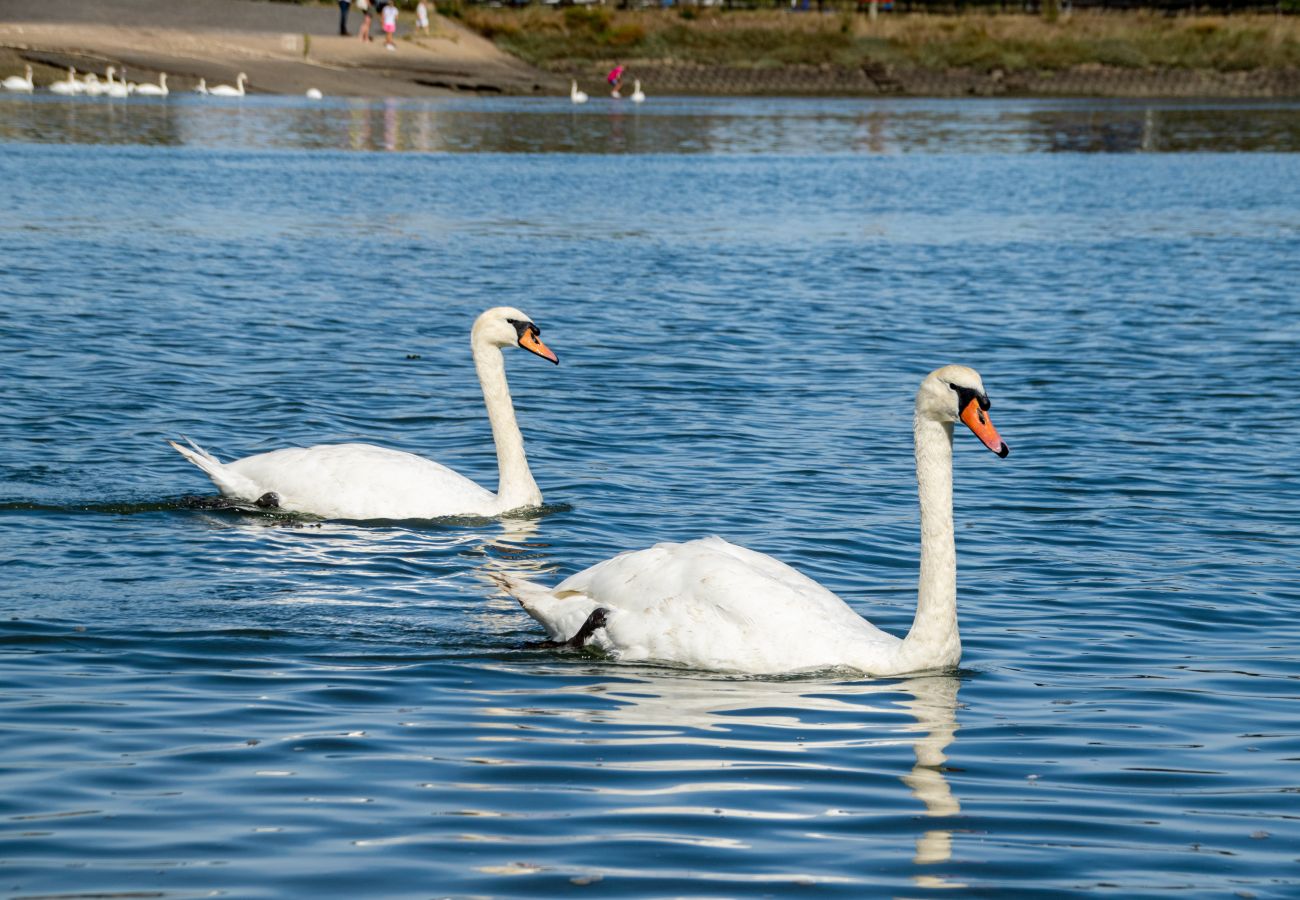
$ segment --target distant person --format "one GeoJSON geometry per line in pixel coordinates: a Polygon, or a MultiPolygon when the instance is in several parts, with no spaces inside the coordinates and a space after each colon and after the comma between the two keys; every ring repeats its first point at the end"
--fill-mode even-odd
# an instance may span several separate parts
{"type": "Polygon", "coordinates": [[[371,41],[370,29],[372,16],[370,0],[355,0],[358,9],[362,11],[363,15],[363,19],[359,31],[359,39],[363,42],[367,42],[371,41]]]}
{"type": "Polygon", "coordinates": [[[430,30],[429,15],[429,11],[427,3],[423,0],[419,0],[416,6],[416,12],[417,26],[423,35],[428,35],[430,30]]]}
{"type": "Polygon", "coordinates": [[[398,8],[396,2],[388,2],[382,8],[382,26],[385,36],[385,45],[387,50],[394,51],[396,46],[393,40],[396,28],[398,16],[398,8]]]}
{"type": "Polygon", "coordinates": [[[614,98],[621,98],[620,88],[625,67],[621,64],[617,64],[607,75],[607,82],[611,88],[611,96],[614,98]]]}
{"type": "Polygon", "coordinates": [[[340,12],[339,32],[340,36],[348,36],[347,20],[351,3],[351,0],[338,0],[338,4],[340,12]]]}

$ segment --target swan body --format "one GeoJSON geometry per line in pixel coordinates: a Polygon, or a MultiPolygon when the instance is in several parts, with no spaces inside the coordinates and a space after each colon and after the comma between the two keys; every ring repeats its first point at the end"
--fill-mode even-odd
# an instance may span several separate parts
{"type": "Polygon", "coordinates": [[[634,90],[630,97],[631,100],[635,103],[643,103],[647,97],[642,90],[640,81],[637,78],[634,82],[634,90]]]}
{"type": "Polygon", "coordinates": [[[115,81],[114,76],[116,71],[115,67],[110,66],[106,70],[106,74],[107,82],[103,93],[112,98],[124,98],[129,96],[129,86],[123,81],[115,81]]]}
{"type": "Polygon", "coordinates": [[[134,93],[146,96],[167,96],[169,92],[167,85],[167,74],[164,72],[159,74],[159,83],[156,85],[149,83],[145,83],[135,86],[134,93]]]}
{"type": "Polygon", "coordinates": [[[210,88],[207,92],[213,96],[230,97],[241,97],[245,96],[245,84],[247,77],[243,72],[238,74],[236,81],[236,86],[224,85],[217,85],[210,88]]]}
{"type": "Polygon", "coordinates": [[[34,85],[32,68],[30,64],[25,65],[25,75],[20,77],[16,75],[5,78],[2,83],[5,90],[19,92],[32,92],[34,89],[34,85]]]}
{"type": "Polygon", "coordinates": [[[99,96],[105,92],[106,86],[100,81],[95,73],[88,73],[83,77],[82,84],[82,92],[90,96],[99,96]]]}
{"type": "Polygon", "coordinates": [[[571,102],[575,104],[582,104],[588,102],[588,94],[578,89],[576,80],[572,80],[570,96],[571,102]]]}
{"type": "Polygon", "coordinates": [[[64,95],[74,95],[79,94],[83,91],[83,86],[76,78],[76,72],[75,68],[69,68],[68,79],[54,82],[49,86],[49,90],[54,93],[64,95]]]}
{"type": "Polygon", "coordinates": [[[496,307],[480,315],[471,331],[471,345],[496,445],[501,479],[496,494],[439,463],[411,453],[360,443],[281,449],[224,464],[196,445],[170,444],[183,456],[208,474],[224,496],[325,518],[357,520],[431,518],[458,515],[495,516],[513,510],[540,505],[542,496],[530,473],[505,377],[502,347],[517,345],[555,363],[559,360],[539,339],[540,330],[524,313],[510,307],[496,307]],[[266,495],[274,493],[275,501],[265,502],[266,495]]]}
{"type": "Polygon", "coordinates": [[[835,594],[778,560],[714,537],[682,543],[667,543],[614,557],[568,578],[552,589],[502,575],[502,584],[555,640],[569,640],[585,631],[595,645],[621,660],[656,662],[698,669],[756,674],[775,674],[845,668],[880,677],[952,667],[961,658],[956,612],[956,564],[951,505],[952,424],[960,418],[1000,457],[1009,452],[986,415],[988,403],[979,374],[963,366],[947,366],[929,374],[918,391],[914,424],[922,532],[921,567],[917,609],[911,631],[901,640],[868,623],[835,594]]]}
{"type": "Polygon", "coordinates": [[[209,95],[209,90],[206,84],[206,78],[200,77],[198,84],[193,91],[197,94],[204,95],[209,95]]]}
{"type": "Polygon", "coordinates": [[[323,93],[318,89],[313,87],[308,89],[305,93],[306,98],[316,100],[323,99],[323,93]]]}

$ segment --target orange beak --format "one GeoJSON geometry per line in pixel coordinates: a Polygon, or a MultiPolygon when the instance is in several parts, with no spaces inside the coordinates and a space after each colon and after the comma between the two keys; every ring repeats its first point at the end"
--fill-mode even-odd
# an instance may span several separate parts
{"type": "Polygon", "coordinates": [[[1001,458],[1005,458],[1009,453],[1009,447],[1001,438],[989,419],[987,411],[981,408],[978,399],[972,398],[965,408],[960,414],[960,418],[981,441],[1001,458]]]}
{"type": "Polygon", "coordinates": [[[548,348],[540,339],[536,331],[530,328],[520,336],[518,342],[519,346],[533,353],[558,365],[558,359],[555,353],[548,348]]]}

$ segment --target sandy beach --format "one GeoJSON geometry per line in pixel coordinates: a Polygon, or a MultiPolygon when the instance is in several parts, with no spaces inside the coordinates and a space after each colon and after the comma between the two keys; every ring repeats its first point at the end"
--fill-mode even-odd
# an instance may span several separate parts
{"type": "Polygon", "coordinates": [[[231,0],[195,0],[166,4],[141,0],[51,0],[39,4],[0,0],[0,74],[20,73],[25,62],[33,65],[38,86],[62,77],[68,66],[103,77],[107,66],[127,67],[131,81],[154,81],[159,72],[167,71],[172,89],[188,90],[202,77],[210,84],[232,83],[239,72],[247,72],[249,92],[300,93],[314,87],[327,95],[425,97],[465,94],[531,94],[562,89],[562,79],[529,66],[497,49],[487,40],[442,17],[434,16],[430,37],[412,35],[410,21],[401,22],[397,51],[385,51],[378,23],[372,24],[373,43],[362,43],[356,35],[362,19],[354,10],[349,18],[350,38],[338,35],[338,8],[231,0]]]}

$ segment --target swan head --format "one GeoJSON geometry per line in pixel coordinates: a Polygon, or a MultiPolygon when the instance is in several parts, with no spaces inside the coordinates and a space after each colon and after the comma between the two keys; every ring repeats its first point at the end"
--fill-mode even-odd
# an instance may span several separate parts
{"type": "Polygon", "coordinates": [[[962,421],[991,450],[1004,459],[1009,453],[1009,447],[1001,438],[988,415],[991,404],[978,372],[966,366],[949,365],[933,371],[923,381],[916,398],[916,415],[946,424],[962,421]]]}
{"type": "Polygon", "coordinates": [[[540,330],[526,314],[514,307],[498,307],[487,310],[480,315],[473,326],[471,339],[473,343],[483,342],[496,347],[518,346],[558,365],[558,357],[540,340],[540,330]]]}

